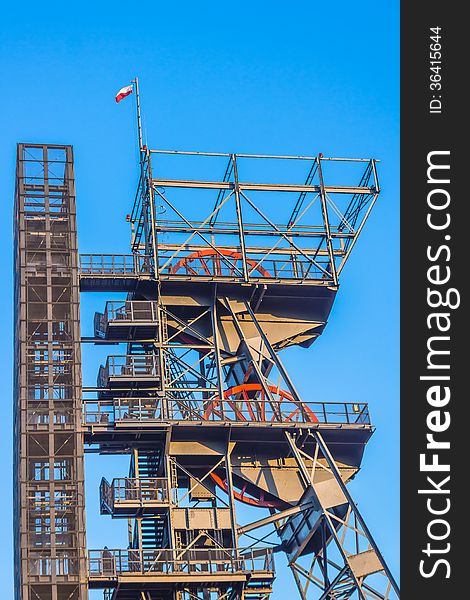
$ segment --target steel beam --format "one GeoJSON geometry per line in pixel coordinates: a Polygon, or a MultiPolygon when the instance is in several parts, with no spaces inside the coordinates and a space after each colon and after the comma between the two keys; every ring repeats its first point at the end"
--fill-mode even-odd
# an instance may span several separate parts
{"type": "MultiPolygon", "coordinates": [[[[236,188],[235,183],[220,181],[176,180],[168,179],[152,179],[153,187],[170,188],[216,189],[219,190],[232,190],[236,188]]],[[[281,192],[302,193],[319,193],[322,187],[318,185],[290,184],[276,184],[240,182],[239,189],[245,191],[281,192]]],[[[374,192],[374,188],[367,187],[345,186],[325,186],[323,191],[333,194],[345,194],[349,195],[360,194],[368,195],[374,192]]]]}

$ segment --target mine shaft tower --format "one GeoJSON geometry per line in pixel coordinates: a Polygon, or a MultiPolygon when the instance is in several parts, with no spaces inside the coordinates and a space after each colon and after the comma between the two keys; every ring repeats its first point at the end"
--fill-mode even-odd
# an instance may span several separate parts
{"type": "Polygon", "coordinates": [[[131,253],[124,255],[78,255],[72,147],[24,144],[18,145],[15,236],[16,254],[16,386],[15,423],[16,594],[17,600],[86,600],[89,589],[102,589],[106,600],[266,600],[275,581],[274,557],[285,554],[301,599],[385,599],[398,597],[398,588],[346,486],[359,471],[365,446],[373,432],[366,403],[326,403],[316,397],[313,377],[310,397],[302,400],[278,356],[282,349],[296,344],[308,348],[323,330],[338,289],[338,279],[379,193],[375,160],[156,151],[148,149],[140,140],[140,178],[132,212],[127,216],[132,229],[131,253]],[[105,526],[102,548],[86,550],[83,458],[85,452],[129,455],[129,470],[100,485],[101,514],[128,521],[129,537],[120,548],[107,548],[105,526]],[[109,344],[112,352],[98,370],[96,384],[81,385],[81,344],[109,344]],[[93,337],[80,337],[80,293],[103,292],[104,302],[95,315],[93,337]],[[275,172],[275,183],[267,183],[266,174],[275,172]]]}

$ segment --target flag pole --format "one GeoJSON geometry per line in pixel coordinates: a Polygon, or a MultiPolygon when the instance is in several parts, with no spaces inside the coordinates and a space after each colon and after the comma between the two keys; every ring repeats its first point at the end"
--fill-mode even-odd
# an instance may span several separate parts
{"type": "Polygon", "coordinates": [[[142,159],[143,144],[142,129],[141,115],[140,104],[140,99],[139,90],[138,77],[136,77],[132,80],[135,85],[136,106],[137,112],[137,122],[138,132],[139,150],[139,154],[141,161],[142,159]]]}
{"type": "Polygon", "coordinates": [[[154,265],[157,265],[157,254],[154,234],[149,232],[154,232],[155,225],[154,220],[153,195],[151,181],[150,154],[148,148],[143,146],[142,123],[141,118],[140,99],[138,77],[136,76],[132,81],[135,86],[139,150],[140,174],[140,190],[143,213],[143,225],[146,254],[146,260],[153,255],[154,265]],[[147,170],[144,166],[147,161],[147,170]],[[151,248],[150,243],[149,238],[151,238],[151,248]]]}

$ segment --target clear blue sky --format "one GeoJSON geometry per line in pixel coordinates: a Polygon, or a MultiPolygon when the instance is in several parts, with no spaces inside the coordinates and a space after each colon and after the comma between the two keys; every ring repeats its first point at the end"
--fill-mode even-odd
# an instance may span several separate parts
{"type": "MultiPolygon", "coordinates": [[[[1,389],[4,395],[0,439],[4,483],[0,497],[1,580],[4,598],[12,597],[11,465],[12,439],[12,218],[16,142],[69,143],[75,146],[80,252],[127,252],[128,228],[124,219],[131,205],[137,174],[132,101],[115,105],[114,94],[136,74],[140,77],[146,134],[151,147],[213,151],[377,157],[380,161],[381,197],[344,272],[340,292],[325,333],[310,350],[291,350],[283,356],[296,384],[307,400],[368,401],[377,430],[367,449],[362,471],[350,487],[393,572],[398,575],[399,557],[399,366],[398,361],[399,325],[399,14],[398,1],[278,2],[181,2],[175,3],[147,2],[133,3],[9,3],[3,7],[0,28],[0,71],[2,78],[0,121],[0,194],[2,203],[0,329],[1,389]]],[[[125,525],[99,517],[95,494],[90,491],[87,509],[90,545],[104,538],[103,524],[114,528],[125,547],[125,525]]],[[[280,580],[274,600],[294,585],[289,572],[280,580]]],[[[98,473],[91,469],[89,478],[98,481],[98,473]]],[[[115,469],[108,476],[121,476],[115,469]]]]}

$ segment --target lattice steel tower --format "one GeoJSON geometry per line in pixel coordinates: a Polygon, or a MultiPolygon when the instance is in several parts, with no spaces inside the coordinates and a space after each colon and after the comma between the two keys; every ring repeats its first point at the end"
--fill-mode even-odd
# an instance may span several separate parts
{"type": "Polygon", "coordinates": [[[302,400],[280,360],[279,350],[296,344],[306,348],[322,333],[338,288],[338,279],[379,193],[375,160],[152,151],[140,143],[141,173],[135,202],[129,218],[132,230],[131,255],[77,255],[72,147],[19,145],[16,202],[16,594],[20,600],[85,600],[89,589],[102,588],[106,600],[263,600],[269,598],[275,577],[274,555],[284,552],[302,599],[397,598],[398,588],[346,486],[359,470],[365,445],[373,433],[367,405],[359,403],[323,403],[312,388],[310,397],[302,400]],[[121,549],[107,548],[105,524],[102,549],[85,550],[83,446],[90,452],[129,454],[129,473],[100,484],[101,514],[129,520],[129,539],[121,549]],[[80,292],[127,293],[124,299],[109,298],[94,320],[94,337],[81,338],[79,322],[80,292]],[[114,344],[112,353],[99,369],[97,384],[82,387],[80,343],[114,344]]]}

